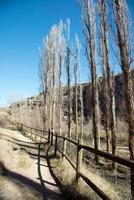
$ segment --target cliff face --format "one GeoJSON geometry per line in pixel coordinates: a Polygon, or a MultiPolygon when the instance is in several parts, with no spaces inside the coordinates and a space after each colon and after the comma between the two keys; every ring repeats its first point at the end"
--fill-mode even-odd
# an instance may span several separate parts
{"type": "MultiPolygon", "coordinates": [[[[11,106],[12,115],[20,122],[32,127],[39,128],[43,128],[43,115],[44,109],[43,100],[43,96],[44,95],[40,94],[39,95],[32,97],[26,99],[22,101],[14,103],[11,106]]],[[[116,116],[120,118],[124,118],[125,108],[125,99],[123,81],[124,83],[122,74],[120,74],[115,76],[115,91],[116,111],[116,116]]],[[[83,98],[84,112],[85,122],[89,119],[92,114],[91,92],[91,83],[87,83],[82,85],[83,91],[83,98]]],[[[63,117],[63,121],[66,121],[67,109],[67,92],[65,88],[64,87],[63,93],[64,99],[63,97],[63,102],[62,109],[64,114],[63,117]]],[[[100,101],[101,113],[103,112],[104,103],[103,98],[103,92],[102,85],[103,83],[101,79],[98,81],[100,82],[99,91],[99,97],[100,101]]],[[[73,94],[72,97],[72,118],[74,119],[74,99],[73,94]]],[[[134,90],[134,69],[132,72],[133,88],[134,90]]],[[[72,94],[74,90],[72,86],[72,94]]]]}
{"type": "MultiPolygon", "coordinates": [[[[124,84],[123,75],[121,74],[119,74],[115,76],[115,96],[116,116],[122,119],[124,118],[125,112],[125,101],[124,84]]],[[[84,115],[86,119],[90,117],[92,112],[91,92],[91,87],[90,82],[89,84],[85,84],[83,87],[83,95],[84,111],[84,115]]],[[[99,97],[101,112],[103,112],[103,108],[105,107],[103,93],[103,82],[100,78],[99,81],[99,97]]],[[[134,70],[132,70],[132,74],[133,90],[133,96],[134,94],[134,70]]]]}
{"type": "Polygon", "coordinates": [[[44,109],[43,102],[43,96],[41,95],[36,95],[38,96],[31,97],[26,99],[12,104],[11,107],[11,111],[12,115],[16,118],[18,122],[26,124],[27,126],[31,126],[35,128],[43,128],[43,123],[42,114],[44,109]]]}

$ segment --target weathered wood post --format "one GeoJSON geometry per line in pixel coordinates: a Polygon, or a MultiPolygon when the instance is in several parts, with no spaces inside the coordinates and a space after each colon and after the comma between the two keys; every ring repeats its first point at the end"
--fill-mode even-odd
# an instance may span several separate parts
{"type": "Polygon", "coordinates": [[[51,135],[50,130],[48,132],[48,143],[50,143],[50,139],[51,135]]]}
{"type": "Polygon", "coordinates": [[[51,147],[53,144],[53,132],[51,132],[51,147]]]}
{"type": "Polygon", "coordinates": [[[36,132],[33,139],[35,142],[36,140],[36,132]]]}
{"type": "Polygon", "coordinates": [[[56,158],[57,152],[57,132],[55,135],[55,144],[54,155],[56,158]]]}
{"type": "Polygon", "coordinates": [[[64,161],[65,156],[63,156],[67,153],[66,152],[67,141],[65,136],[63,139],[63,148],[62,161],[64,161]]]}
{"type": "Polygon", "coordinates": [[[31,133],[31,138],[33,142],[34,135],[35,134],[31,133]]]}
{"type": "Polygon", "coordinates": [[[31,137],[32,135],[32,141],[34,141],[34,133],[32,133],[31,137]]]}
{"type": "Polygon", "coordinates": [[[26,131],[24,129],[23,124],[20,124],[20,130],[22,130],[22,134],[25,135],[26,131]]]}
{"type": "Polygon", "coordinates": [[[42,133],[42,139],[45,135],[45,130],[43,130],[42,133]]]}
{"type": "Polygon", "coordinates": [[[82,171],[81,170],[83,155],[83,149],[79,146],[83,144],[83,140],[82,139],[78,139],[77,152],[77,156],[76,169],[76,179],[77,183],[79,179],[80,178],[78,172],[82,171]]]}
{"type": "Polygon", "coordinates": [[[37,140],[37,136],[36,134],[34,140],[35,138],[35,143],[37,140]]]}

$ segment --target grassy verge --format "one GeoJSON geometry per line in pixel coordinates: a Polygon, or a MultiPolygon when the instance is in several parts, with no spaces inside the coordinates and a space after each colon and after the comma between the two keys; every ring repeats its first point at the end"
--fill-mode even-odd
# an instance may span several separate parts
{"type": "MultiPolygon", "coordinates": [[[[76,175],[74,170],[66,160],[63,163],[60,155],[57,156],[57,158],[53,158],[53,151],[52,149],[49,153],[49,155],[51,159],[49,159],[51,168],[53,171],[53,172],[60,182],[62,186],[62,192],[64,193],[67,200],[98,200],[102,199],[85,183],[81,178],[78,184],[75,180],[76,175]]],[[[108,182],[105,177],[97,173],[97,170],[92,171],[90,168],[83,163],[82,172],[92,181],[108,195],[111,199],[122,200],[126,199],[126,196],[129,196],[127,195],[125,195],[125,199],[123,194],[122,192],[122,196],[118,190],[119,188],[115,184],[108,180],[108,182]]],[[[118,183],[119,185],[121,184],[119,183],[118,183]]]]}
{"type": "MultiPolygon", "coordinates": [[[[64,164],[62,161],[60,155],[58,155],[57,158],[50,159],[50,164],[52,168],[53,172],[58,179],[62,186],[62,192],[64,193],[67,200],[100,200],[99,196],[89,187],[81,180],[80,180],[78,184],[75,180],[76,175],[74,170],[66,160],[65,159],[64,164]]],[[[52,149],[49,153],[49,156],[52,157],[53,152],[52,149]]]]}

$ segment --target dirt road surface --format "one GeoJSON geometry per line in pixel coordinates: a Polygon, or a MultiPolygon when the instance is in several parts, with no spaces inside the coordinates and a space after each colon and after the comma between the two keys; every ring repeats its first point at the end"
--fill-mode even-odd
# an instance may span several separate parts
{"type": "Polygon", "coordinates": [[[2,128],[0,128],[0,160],[4,165],[6,169],[6,175],[0,175],[0,200],[41,200],[39,199],[48,200],[62,200],[64,199],[55,181],[50,172],[50,165],[49,167],[46,158],[45,153],[42,149],[42,145],[34,142],[28,138],[22,135],[20,132],[2,128]]]}

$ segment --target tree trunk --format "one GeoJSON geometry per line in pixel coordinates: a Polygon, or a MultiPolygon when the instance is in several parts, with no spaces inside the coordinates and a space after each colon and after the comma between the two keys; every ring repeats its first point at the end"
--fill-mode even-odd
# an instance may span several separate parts
{"type": "Polygon", "coordinates": [[[62,102],[62,98],[61,85],[62,69],[62,57],[60,54],[59,59],[59,134],[61,137],[61,122],[62,118],[61,116],[61,112],[62,108],[61,110],[62,102]]]}
{"type": "MultiPolygon", "coordinates": [[[[75,77],[75,115],[76,129],[76,134],[75,132],[76,136],[76,142],[78,139],[78,98],[77,94],[78,96],[77,88],[78,90],[77,85],[77,77],[75,77]]],[[[78,74],[74,75],[77,76],[77,75],[78,74]]]]}
{"type": "Polygon", "coordinates": [[[66,63],[67,79],[67,83],[68,99],[68,106],[67,104],[68,108],[68,135],[70,139],[71,137],[71,62],[70,64],[71,60],[71,52],[69,43],[69,39],[70,25],[68,21],[67,23],[67,45],[66,52],[67,50],[66,63]]]}
{"type": "Polygon", "coordinates": [[[102,50],[103,64],[103,70],[104,88],[104,94],[105,104],[104,102],[105,110],[104,108],[105,124],[106,133],[107,143],[107,151],[109,154],[110,150],[110,130],[111,128],[112,140],[112,151],[113,155],[116,155],[116,144],[115,125],[115,118],[114,91],[114,86],[113,81],[111,76],[109,60],[109,56],[108,39],[108,35],[107,14],[107,7],[106,0],[99,0],[98,6],[99,10],[100,22],[100,34],[102,50]]]}
{"type": "MultiPolygon", "coordinates": [[[[114,76],[111,76],[111,80],[110,95],[110,100],[111,98],[110,105],[110,109],[111,121],[110,125],[111,131],[112,147],[112,154],[115,155],[116,155],[117,151],[116,153],[116,139],[115,126],[116,122],[115,111],[115,94],[114,96],[115,88],[114,90],[115,86],[114,76]]],[[[112,164],[113,170],[116,170],[116,167],[117,165],[114,161],[112,164]]]]}
{"type": "MultiPolygon", "coordinates": [[[[100,143],[99,128],[99,108],[98,91],[98,80],[97,73],[96,56],[96,50],[95,33],[95,28],[94,13],[93,8],[91,2],[87,0],[87,7],[89,11],[89,24],[86,24],[86,25],[88,29],[89,38],[88,48],[90,49],[90,53],[89,57],[88,57],[90,61],[91,70],[91,74],[92,92],[92,97],[93,115],[93,128],[94,142],[95,148],[97,151],[100,147],[100,143]]],[[[96,163],[98,163],[98,156],[96,152],[95,157],[96,163]]]]}

